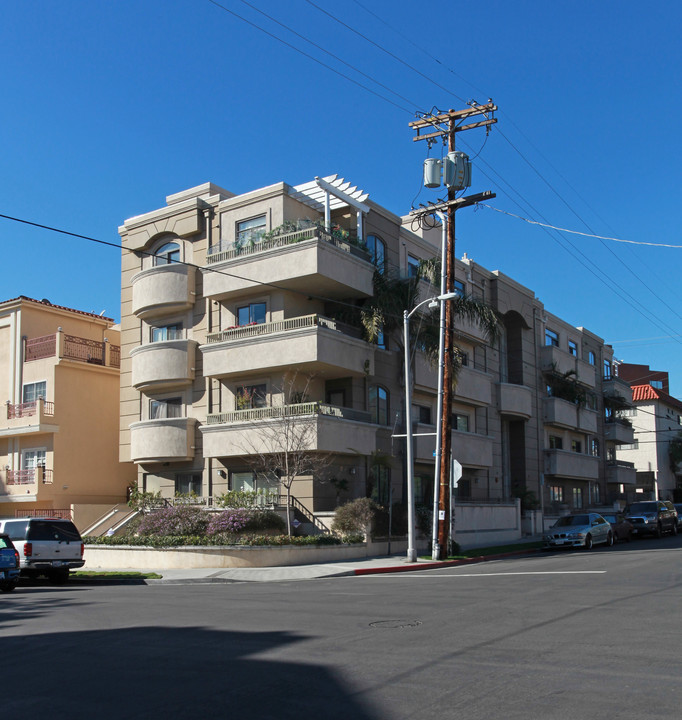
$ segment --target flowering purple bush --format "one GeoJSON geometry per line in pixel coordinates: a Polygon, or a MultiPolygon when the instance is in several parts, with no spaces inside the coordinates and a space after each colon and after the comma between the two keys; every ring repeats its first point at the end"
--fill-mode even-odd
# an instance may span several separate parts
{"type": "Polygon", "coordinates": [[[184,505],[177,505],[156,511],[144,516],[140,522],[138,530],[140,535],[177,536],[200,535],[205,534],[209,518],[205,512],[200,508],[184,505]]]}
{"type": "Polygon", "coordinates": [[[253,513],[245,509],[230,509],[211,516],[206,531],[206,535],[231,534],[238,534],[245,528],[251,519],[253,513]]]}

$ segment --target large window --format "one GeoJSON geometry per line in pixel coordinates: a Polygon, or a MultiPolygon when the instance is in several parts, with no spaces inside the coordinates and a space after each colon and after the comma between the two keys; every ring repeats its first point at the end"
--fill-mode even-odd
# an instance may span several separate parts
{"type": "Polygon", "coordinates": [[[568,349],[570,354],[577,357],[578,353],[578,347],[576,342],[572,340],[568,340],[568,349]]]}
{"type": "Polygon", "coordinates": [[[183,406],[182,405],[182,400],[180,397],[150,400],[150,419],[162,419],[182,417],[183,406]]]}
{"type": "Polygon", "coordinates": [[[557,333],[551,329],[547,328],[545,331],[545,346],[554,346],[559,347],[559,337],[557,333]]]}
{"type": "Polygon", "coordinates": [[[154,327],[151,328],[151,342],[159,342],[169,340],[176,340],[182,338],[182,324],[176,322],[176,324],[154,327]]]}
{"type": "Polygon", "coordinates": [[[552,485],[549,487],[550,501],[553,502],[557,502],[561,503],[564,501],[564,497],[563,486],[557,485],[552,485]]]}
{"type": "Polygon", "coordinates": [[[263,474],[257,474],[251,471],[245,472],[233,472],[231,475],[231,484],[230,486],[232,491],[247,492],[254,492],[258,491],[265,492],[276,492],[279,487],[279,482],[277,478],[263,474]]]}
{"type": "Polygon", "coordinates": [[[380,273],[383,273],[385,269],[386,257],[385,243],[378,237],[374,235],[368,235],[367,238],[366,243],[372,262],[380,273]]]}
{"type": "Polygon", "coordinates": [[[595,457],[600,457],[600,444],[598,438],[592,438],[590,446],[590,454],[595,457]]]}
{"type": "Polygon", "coordinates": [[[587,359],[589,364],[594,365],[596,364],[596,357],[594,352],[593,351],[589,351],[587,355],[587,359]]]}
{"type": "Polygon", "coordinates": [[[202,496],[202,477],[201,473],[181,473],[176,475],[175,484],[175,493],[183,495],[191,495],[202,496]]]}
{"type": "Polygon", "coordinates": [[[261,216],[242,221],[237,223],[236,244],[239,246],[247,245],[259,242],[266,231],[266,215],[261,216]]]}
{"type": "Polygon", "coordinates": [[[556,449],[560,450],[563,449],[563,441],[562,437],[550,435],[549,438],[549,445],[550,449],[556,449]]]}
{"type": "Polygon", "coordinates": [[[452,423],[451,426],[453,430],[456,430],[462,432],[469,432],[469,417],[466,415],[456,413],[451,416],[452,423]]]}
{"type": "Polygon", "coordinates": [[[573,500],[573,509],[579,509],[583,508],[583,492],[582,488],[573,488],[572,492],[573,500]]]}
{"type": "Polygon", "coordinates": [[[237,410],[247,409],[262,408],[267,406],[267,388],[266,384],[252,385],[240,386],[236,388],[235,399],[235,406],[237,410]]]}
{"type": "Polygon", "coordinates": [[[463,282],[458,280],[454,280],[454,290],[455,294],[459,297],[464,297],[466,293],[465,292],[465,286],[463,282]]]}
{"type": "Polygon", "coordinates": [[[419,405],[415,404],[416,405],[412,405],[412,412],[413,420],[416,420],[418,423],[430,425],[431,423],[431,408],[428,406],[419,405]]]}
{"type": "Polygon", "coordinates": [[[252,324],[262,324],[266,322],[266,302],[259,302],[257,303],[253,303],[237,308],[237,322],[238,326],[244,326],[252,324]]]}
{"type": "Polygon", "coordinates": [[[45,468],[46,464],[46,449],[32,449],[22,451],[21,464],[22,462],[22,469],[27,469],[45,468]]]}
{"type": "Polygon", "coordinates": [[[178,243],[174,242],[169,242],[160,247],[154,254],[154,265],[158,266],[168,264],[180,262],[180,248],[178,243]]]}
{"type": "Polygon", "coordinates": [[[42,382],[28,383],[23,386],[23,403],[36,402],[39,398],[46,399],[46,381],[40,381],[42,382]]]}
{"type": "Polygon", "coordinates": [[[603,362],[603,380],[612,380],[612,366],[610,360],[606,359],[603,362]]]}
{"type": "Polygon", "coordinates": [[[389,394],[387,390],[380,386],[371,386],[369,390],[369,409],[372,422],[383,425],[389,425],[389,394]]]}

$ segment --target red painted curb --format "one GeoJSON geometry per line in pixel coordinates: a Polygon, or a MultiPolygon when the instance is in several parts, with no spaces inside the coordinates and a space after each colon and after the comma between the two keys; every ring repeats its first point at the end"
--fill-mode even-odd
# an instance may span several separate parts
{"type": "Polygon", "coordinates": [[[538,552],[537,548],[526,550],[520,550],[507,553],[454,560],[413,563],[407,564],[403,566],[397,566],[370,568],[359,568],[354,571],[355,576],[378,574],[383,574],[435,569],[454,566],[477,563],[520,555],[531,554],[538,552]]]}

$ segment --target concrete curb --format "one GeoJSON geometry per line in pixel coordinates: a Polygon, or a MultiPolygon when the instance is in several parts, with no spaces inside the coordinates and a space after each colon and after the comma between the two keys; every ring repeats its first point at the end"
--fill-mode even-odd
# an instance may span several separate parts
{"type": "Polygon", "coordinates": [[[540,549],[535,548],[527,550],[520,550],[511,552],[492,555],[443,561],[430,561],[407,564],[403,566],[394,566],[379,568],[359,568],[354,571],[355,575],[385,574],[389,573],[406,572],[435,569],[462,565],[475,564],[483,562],[502,559],[510,557],[537,553],[540,549]]]}

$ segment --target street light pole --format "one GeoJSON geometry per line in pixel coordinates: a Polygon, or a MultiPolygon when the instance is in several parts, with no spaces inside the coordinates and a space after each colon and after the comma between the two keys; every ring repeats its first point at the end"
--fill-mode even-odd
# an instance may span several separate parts
{"type": "Polygon", "coordinates": [[[406,438],[407,450],[406,455],[407,475],[408,513],[408,539],[407,562],[415,562],[417,558],[414,537],[414,519],[415,515],[414,482],[413,438],[411,404],[411,383],[409,329],[409,320],[412,314],[424,304],[429,303],[429,307],[436,307],[440,301],[441,304],[458,296],[455,292],[441,294],[436,297],[429,298],[419,303],[410,311],[404,310],[403,318],[405,385],[405,406],[406,438]]]}

